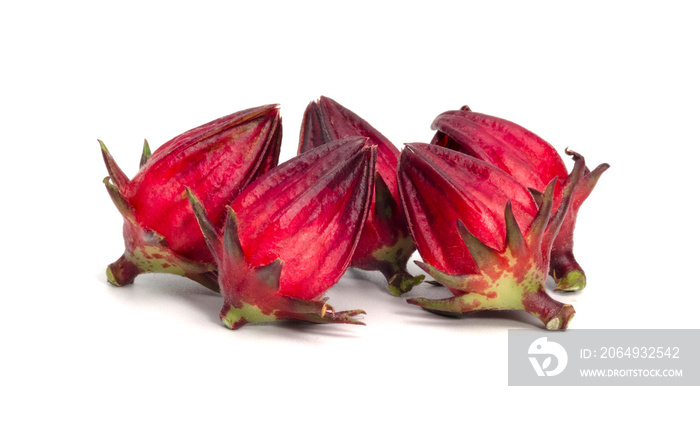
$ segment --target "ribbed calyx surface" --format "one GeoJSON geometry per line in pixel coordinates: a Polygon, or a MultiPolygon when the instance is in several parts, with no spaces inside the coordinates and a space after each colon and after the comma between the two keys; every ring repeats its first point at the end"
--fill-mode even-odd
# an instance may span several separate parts
{"type": "MultiPolygon", "coordinates": [[[[512,122],[496,117],[474,112],[465,106],[458,110],[442,113],[434,121],[432,127],[437,132],[431,143],[459,151],[489,163],[506,172],[527,188],[532,189],[538,200],[546,186],[556,178],[553,201],[555,211],[560,206],[567,183],[568,173],[563,161],[554,148],[544,140],[530,131],[512,122]]],[[[570,206],[557,237],[554,241],[551,254],[550,273],[555,279],[558,290],[569,291],[580,290],[586,286],[585,272],[573,257],[573,232],[579,208],[591,192],[604,171],[610,167],[604,163],[590,171],[585,167],[583,176],[572,192],[570,206]]]]}
{"type": "Polygon", "coordinates": [[[524,310],[539,318],[549,330],[566,328],[574,313],[573,307],[555,301],[545,292],[544,285],[548,270],[551,248],[570,204],[572,190],[583,174],[584,160],[574,152],[575,168],[567,181],[558,210],[552,215],[555,179],[547,185],[538,205],[529,190],[511,176],[488,163],[462,153],[435,145],[415,143],[406,145],[399,160],[398,180],[402,203],[419,252],[425,262],[417,262],[419,266],[452,292],[454,297],[440,300],[414,298],[407,301],[433,312],[461,315],[481,310],[524,310]]]}
{"type": "Polygon", "coordinates": [[[367,222],[351,262],[352,267],[367,270],[379,270],[387,280],[390,292],[396,296],[408,291],[423,281],[423,276],[413,276],[408,273],[406,264],[415,249],[402,208],[399,204],[396,174],[399,151],[387,138],[358,115],[329,98],[322,97],[317,101],[310,103],[305,112],[300,134],[299,153],[305,152],[317,146],[346,137],[360,136],[368,139],[369,143],[377,147],[377,176],[373,198],[367,222]]]}
{"type": "Polygon", "coordinates": [[[225,302],[220,315],[225,325],[234,330],[248,323],[293,319],[319,323],[345,323],[362,324],[354,317],[365,312],[358,310],[335,312],[322,295],[339,280],[349,265],[368,216],[375,175],[376,149],[363,138],[356,137],[337,140],[311,150],[284,163],[262,176],[235,198],[228,209],[223,234],[219,232],[209,219],[203,206],[194,192],[190,192],[190,201],[219,269],[219,285],[225,302]]]}
{"type": "Polygon", "coordinates": [[[216,266],[188,202],[185,187],[200,195],[214,225],[222,226],[225,214],[225,206],[250,183],[262,174],[277,165],[282,135],[281,121],[277,105],[268,105],[242,111],[220,118],[179,135],[163,145],[151,154],[148,144],[144,144],[140,170],[130,181],[112,157],[104,144],[100,141],[103,156],[109,175],[104,182],[111,197],[124,218],[125,254],[107,268],[108,280],[116,286],[131,284],[139,273],[160,272],[184,275],[218,292],[216,266]]]}

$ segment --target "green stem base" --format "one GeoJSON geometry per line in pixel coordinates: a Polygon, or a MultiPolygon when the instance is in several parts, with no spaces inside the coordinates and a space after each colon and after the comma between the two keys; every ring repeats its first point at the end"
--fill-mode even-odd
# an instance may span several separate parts
{"type": "Polygon", "coordinates": [[[163,259],[163,255],[149,256],[142,254],[133,254],[124,253],[119,259],[107,267],[106,274],[108,282],[119,287],[132,284],[138,275],[148,273],[164,273],[173,274],[185,277],[215,292],[220,292],[217,275],[212,265],[196,263],[182,259],[173,258],[169,260],[163,259]]]}
{"type": "Polygon", "coordinates": [[[318,300],[304,300],[292,298],[279,298],[280,309],[264,310],[255,305],[242,303],[235,307],[226,303],[220,313],[220,318],[224,325],[230,329],[235,330],[249,323],[264,323],[285,320],[295,320],[316,323],[339,323],[361,325],[366,325],[354,317],[365,314],[364,310],[352,310],[336,312],[331,306],[326,303],[326,299],[318,300]]]}
{"type": "Polygon", "coordinates": [[[524,294],[521,299],[492,297],[477,293],[468,293],[444,299],[412,298],[407,300],[408,303],[419,306],[428,311],[444,315],[455,316],[461,316],[480,311],[521,310],[529,313],[541,320],[547,329],[552,330],[566,329],[575,314],[573,306],[561,303],[553,299],[542,290],[524,294]]]}
{"type": "Polygon", "coordinates": [[[556,284],[556,290],[568,292],[579,291],[586,287],[586,276],[583,270],[574,257],[571,251],[564,253],[553,251],[551,256],[549,273],[553,278],[556,284]]]}

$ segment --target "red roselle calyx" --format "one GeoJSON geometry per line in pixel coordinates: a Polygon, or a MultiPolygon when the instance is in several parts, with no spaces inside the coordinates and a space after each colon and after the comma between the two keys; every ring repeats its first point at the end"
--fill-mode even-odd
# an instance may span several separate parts
{"type": "Polygon", "coordinates": [[[131,181],[117,165],[104,144],[100,141],[103,156],[109,175],[104,182],[111,197],[124,219],[125,251],[121,258],[107,268],[108,281],[115,285],[120,286],[132,283],[138,274],[152,272],[170,273],[185,276],[218,292],[216,265],[190,207],[186,194],[186,186],[202,197],[202,202],[215,226],[222,226],[225,214],[225,207],[243,188],[260,175],[277,165],[282,134],[281,121],[277,105],[268,105],[238,112],[211,122],[181,134],[155,150],[152,156],[145,142],[140,170],[131,181]]]}
{"type": "Polygon", "coordinates": [[[416,143],[407,145],[400,156],[398,177],[401,199],[417,248],[425,262],[416,262],[420,267],[453,292],[453,297],[440,300],[414,298],[407,301],[430,311],[446,314],[464,314],[482,310],[524,310],[539,318],[548,329],[565,329],[574,314],[573,306],[553,300],[544,290],[551,248],[569,206],[573,189],[583,174],[584,159],[574,152],[575,166],[567,181],[558,210],[552,215],[555,179],[548,184],[538,207],[528,190],[511,176],[487,163],[462,153],[434,145],[416,143]]]}
{"type": "Polygon", "coordinates": [[[207,216],[205,209],[191,191],[190,200],[205,237],[218,265],[219,283],[224,300],[220,316],[226,326],[234,330],[248,323],[292,319],[321,323],[362,323],[353,317],[365,313],[361,310],[337,312],[326,303],[323,293],[338,281],[348,267],[368,215],[375,170],[376,148],[367,144],[365,138],[347,138],[328,143],[291,159],[261,177],[235,198],[228,209],[223,234],[219,233],[207,216]]]}
{"type": "Polygon", "coordinates": [[[377,157],[375,191],[367,222],[349,266],[365,270],[378,270],[385,276],[391,293],[398,296],[422,282],[424,276],[413,276],[408,273],[406,264],[415,249],[402,208],[398,203],[399,199],[396,175],[399,151],[385,136],[356,114],[327,97],[321,97],[318,101],[309,103],[304,115],[300,136],[299,153],[305,152],[317,146],[346,137],[359,136],[368,138],[369,143],[377,146],[377,157]]]}
{"type": "MultiPolygon", "coordinates": [[[[468,154],[491,164],[508,173],[525,186],[533,190],[534,195],[540,198],[542,191],[554,178],[558,178],[554,191],[554,209],[559,207],[566,186],[567,170],[561,158],[551,145],[530,131],[510,121],[474,112],[466,106],[457,111],[449,111],[439,115],[433,123],[432,128],[437,131],[431,143],[443,146],[468,154]]],[[[570,207],[552,247],[550,269],[558,290],[571,291],[583,289],[586,284],[585,273],[574,257],[573,252],[573,232],[579,208],[591,192],[603,172],[610,167],[604,163],[591,171],[584,167],[584,175],[572,192],[570,207]]]]}

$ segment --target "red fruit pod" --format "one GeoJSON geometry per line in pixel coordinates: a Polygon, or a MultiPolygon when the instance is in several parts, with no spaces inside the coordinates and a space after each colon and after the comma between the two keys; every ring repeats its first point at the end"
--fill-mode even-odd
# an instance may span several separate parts
{"type": "Polygon", "coordinates": [[[192,192],[189,199],[218,266],[220,288],[225,301],[220,316],[225,325],[234,330],[248,323],[292,319],[320,323],[345,323],[362,324],[354,317],[365,312],[358,310],[335,312],[321,295],[341,278],[349,265],[368,215],[375,175],[376,149],[363,138],[356,137],[333,141],[293,158],[262,176],[231,202],[222,235],[208,219],[205,209],[192,192]]]}
{"type": "MultiPolygon", "coordinates": [[[[545,188],[554,178],[558,178],[554,191],[554,209],[559,208],[568,173],[563,161],[554,148],[544,140],[530,131],[512,122],[500,118],[473,112],[466,106],[457,111],[450,111],[440,114],[433,122],[432,129],[437,130],[432,143],[459,151],[487,162],[508,173],[525,186],[531,189],[539,197],[545,188]]],[[[553,276],[558,290],[573,291],[583,289],[586,284],[585,273],[573,256],[573,233],[579,208],[591,192],[603,172],[610,167],[604,163],[591,172],[586,167],[583,178],[573,190],[570,207],[552,248],[549,274],[553,276]]]]}
{"type": "Polygon", "coordinates": [[[178,274],[187,277],[213,290],[218,291],[215,263],[190,207],[185,186],[202,196],[202,202],[215,225],[222,226],[225,214],[225,206],[251,182],[278,163],[282,131],[278,105],[268,105],[242,111],[220,118],[179,135],[160,147],[152,155],[145,142],[139,173],[130,181],[117,165],[104,144],[100,141],[103,156],[109,175],[104,182],[111,197],[124,218],[125,251],[121,258],[107,267],[108,281],[115,285],[120,286],[132,283],[137,275],[152,272],[178,274]]]}
{"type": "Polygon", "coordinates": [[[435,145],[416,143],[407,145],[399,159],[398,180],[401,199],[418,250],[425,262],[416,262],[420,267],[453,292],[454,297],[440,300],[414,298],[407,301],[427,310],[444,314],[465,314],[483,310],[524,310],[538,317],[549,330],[566,328],[574,313],[573,307],[553,300],[544,290],[552,244],[568,208],[572,190],[583,172],[583,159],[576,155],[576,165],[562,196],[562,201],[556,213],[551,216],[555,180],[548,185],[538,207],[528,190],[514,178],[488,163],[467,155],[435,145]]]}
{"type": "Polygon", "coordinates": [[[323,96],[317,101],[311,102],[306,109],[300,133],[299,153],[303,153],[325,143],[347,137],[359,136],[368,138],[369,143],[377,146],[377,159],[375,188],[368,219],[351,263],[351,267],[367,270],[378,270],[386,277],[389,291],[397,296],[409,291],[424,280],[424,275],[413,277],[407,270],[406,266],[410,257],[415,250],[415,245],[410,235],[405,216],[399,203],[396,175],[399,153],[398,149],[383,135],[358,115],[329,98],[323,96]]]}

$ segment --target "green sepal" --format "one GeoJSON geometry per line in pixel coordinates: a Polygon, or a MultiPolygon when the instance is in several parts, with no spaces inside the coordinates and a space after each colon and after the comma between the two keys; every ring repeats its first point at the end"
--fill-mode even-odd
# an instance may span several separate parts
{"type": "Polygon", "coordinates": [[[208,217],[205,209],[201,202],[188,187],[185,187],[187,195],[194,213],[207,244],[211,252],[217,263],[219,262],[219,239],[217,231],[213,224],[208,217]]]}
{"type": "Polygon", "coordinates": [[[227,216],[225,224],[223,239],[223,248],[224,252],[234,258],[244,260],[244,255],[242,245],[241,246],[238,230],[238,222],[236,214],[232,208],[227,206],[227,216]]]}
{"type": "Polygon", "coordinates": [[[549,257],[553,243],[566,216],[569,210],[574,192],[586,169],[584,157],[573,151],[567,148],[566,153],[574,158],[575,163],[573,170],[567,177],[559,206],[555,214],[551,216],[548,224],[542,236],[541,247],[543,254],[549,257]]]}
{"type": "Polygon", "coordinates": [[[441,285],[453,289],[463,291],[468,291],[470,283],[474,278],[479,278],[475,275],[450,275],[426,263],[419,261],[413,261],[417,266],[430,275],[441,285]]]}
{"type": "Polygon", "coordinates": [[[454,316],[463,316],[476,311],[493,310],[522,309],[522,305],[516,302],[511,306],[504,304],[503,300],[498,298],[490,298],[484,295],[477,293],[468,293],[443,299],[413,298],[406,300],[410,304],[419,306],[422,308],[435,313],[454,316]]]}
{"type": "Polygon", "coordinates": [[[274,290],[279,290],[280,286],[280,279],[284,261],[278,258],[268,264],[257,268],[255,270],[258,279],[270,288],[274,290]]]}
{"type": "Polygon", "coordinates": [[[141,170],[150,158],[151,156],[151,151],[148,143],[146,139],[144,139],[144,142],[142,154],[140,161],[140,165],[139,167],[141,170]]]}
{"type": "Polygon", "coordinates": [[[604,163],[596,167],[593,171],[586,174],[581,182],[580,186],[586,193],[587,197],[595,186],[598,180],[605,171],[610,168],[610,164],[604,163]]]}
{"type": "Polygon", "coordinates": [[[130,180],[128,178],[118,165],[114,159],[111,155],[106,146],[102,141],[98,139],[103,157],[109,176],[114,184],[120,192],[124,192],[130,180]]]}
{"type": "Polygon", "coordinates": [[[457,220],[457,228],[460,235],[467,247],[470,254],[480,268],[486,268],[497,259],[497,255],[495,251],[481,241],[468,230],[461,220],[457,220]]]}
{"type": "Polygon", "coordinates": [[[543,200],[544,194],[540,191],[534,188],[529,188],[530,187],[527,188],[531,195],[534,201],[538,208],[541,206],[543,200]]]}
{"type": "Polygon", "coordinates": [[[519,257],[527,254],[527,247],[524,238],[515,218],[513,213],[511,201],[508,200],[505,207],[504,214],[506,226],[506,248],[510,249],[514,256],[519,257]]]}
{"type": "Polygon", "coordinates": [[[537,213],[530,225],[528,231],[528,243],[531,249],[536,245],[541,245],[541,241],[549,222],[553,204],[554,190],[557,181],[557,177],[554,177],[549,183],[545,189],[542,200],[537,213]]]}
{"type": "Polygon", "coordinates": [[[133,208],[131,205],[122,194],[117,186],[116,186],[111,182],[112,178],[108,176],[104,178],[103,182],[113,202],[125,220],[133,224],[137,223],[136,222],[133,208]]]}
{"type": "Polygon", "coordinates": [[[575,163],[571,173],[569,175],[566,180],[564,189],[562,193],[562,199],[557,212],[552,218],[555,225],[561,225],[568,211],[569,205],[576,188],[583,177],[587,168],[585,164],[585,159],[579,154],[567,148],[565,153],[573,157],[575,163]]]}
{"type": "Polygon", "coordinates": [[[436,280],[425,280],[424,282],[429,285],[439,287],[443,287],[443,285],[436,280]]]}

